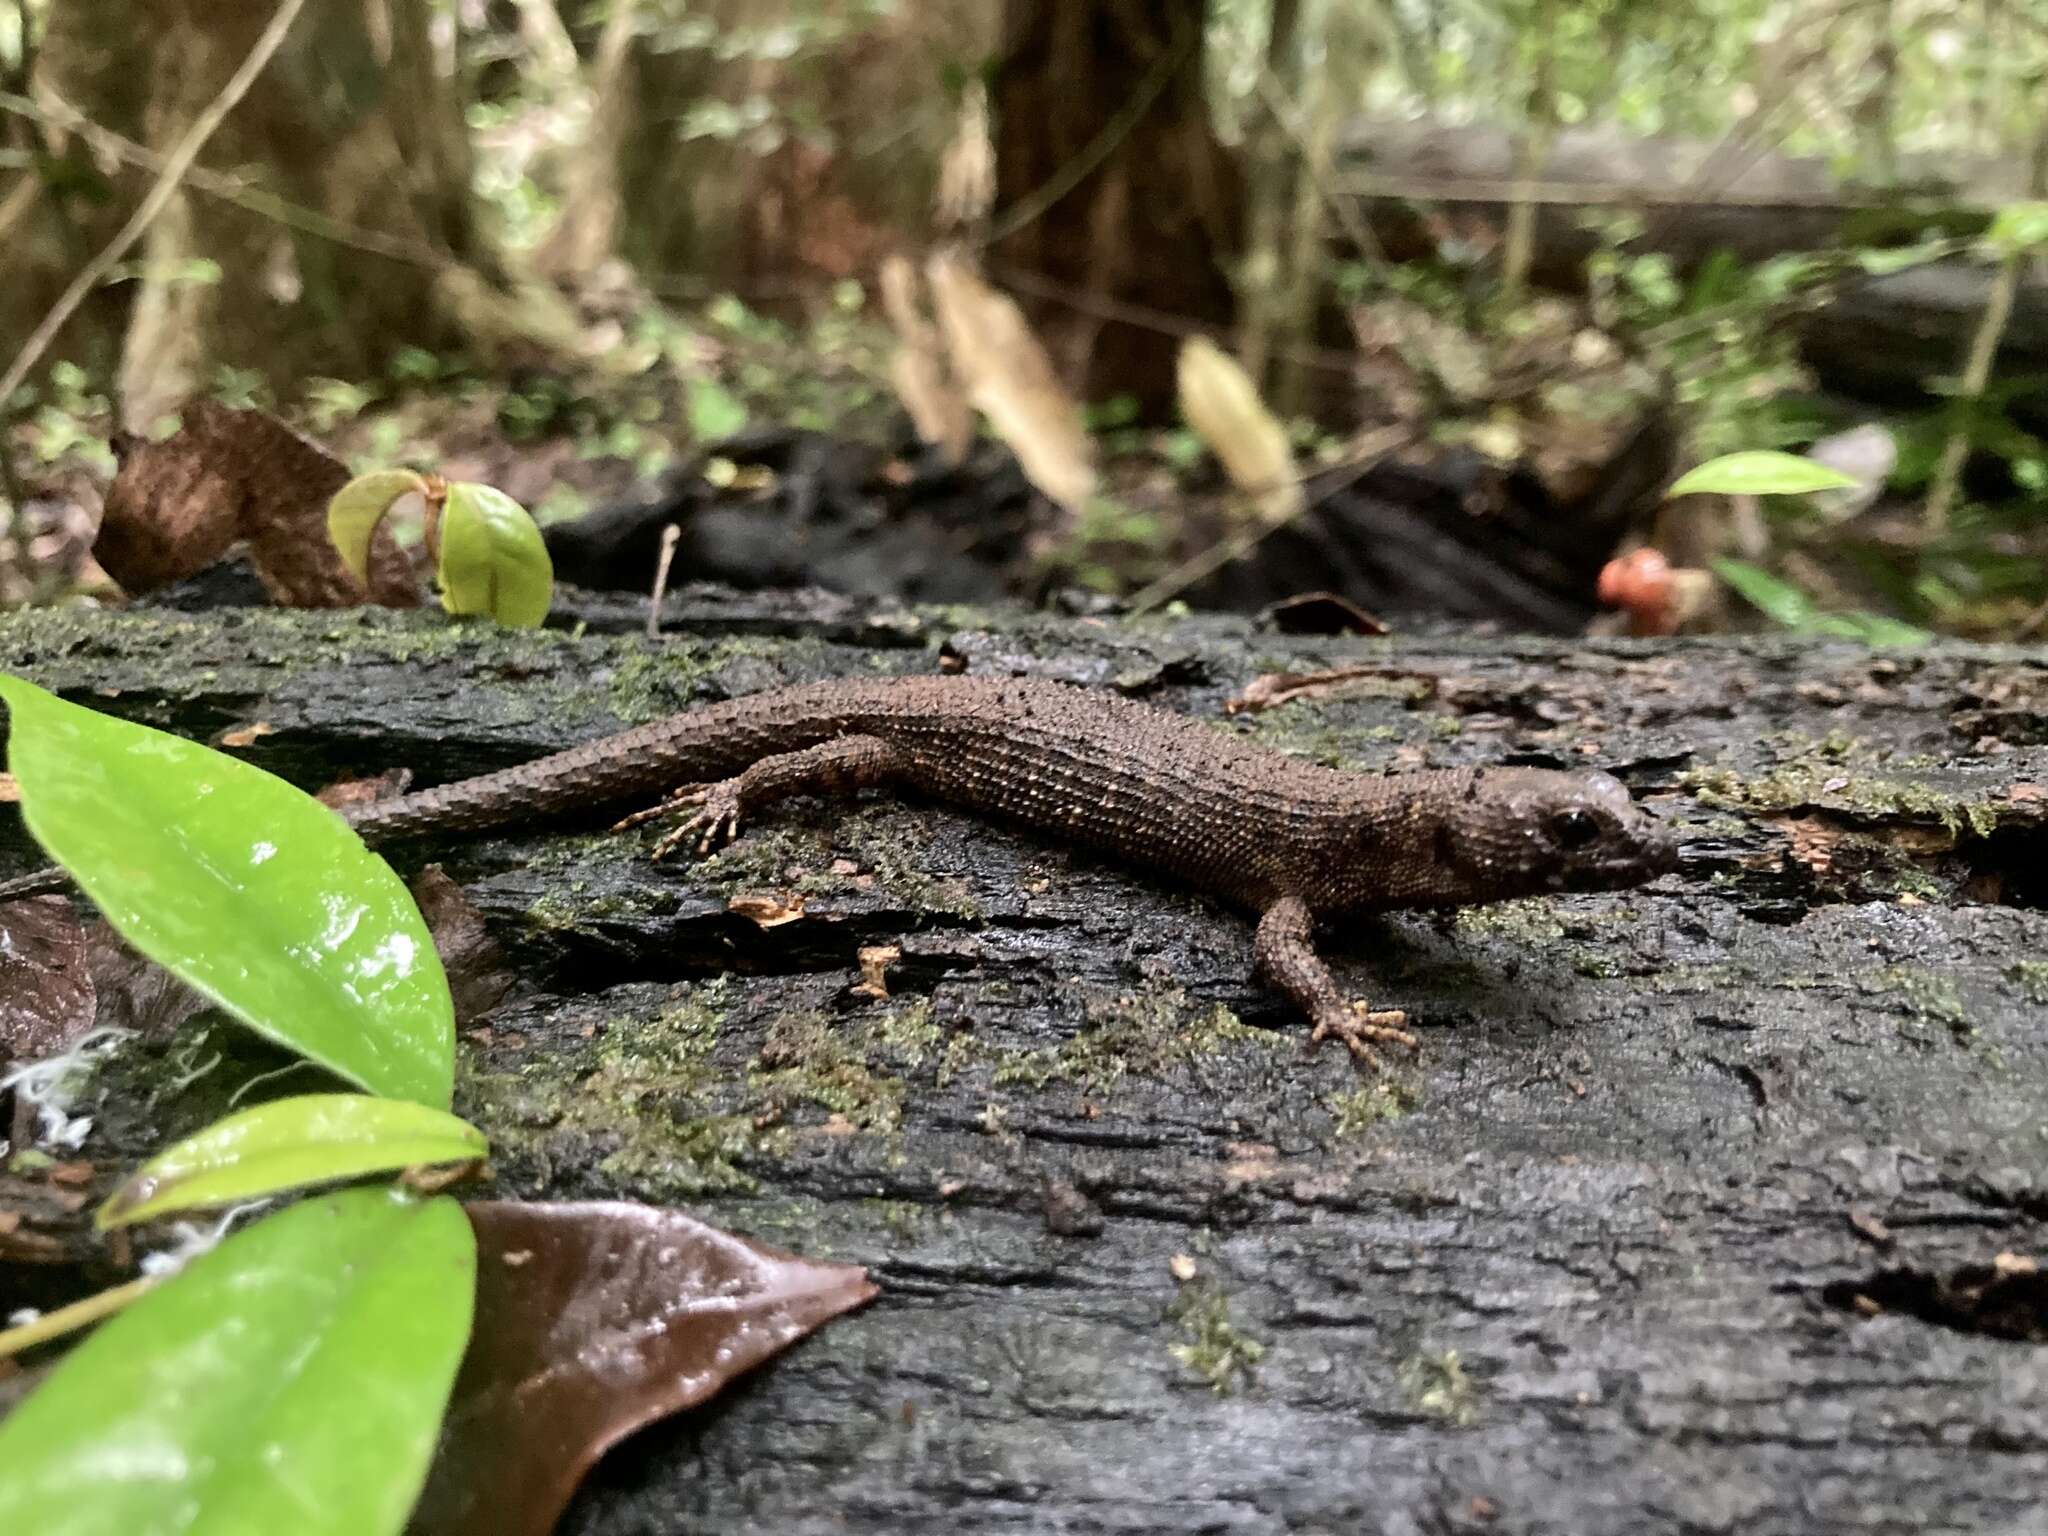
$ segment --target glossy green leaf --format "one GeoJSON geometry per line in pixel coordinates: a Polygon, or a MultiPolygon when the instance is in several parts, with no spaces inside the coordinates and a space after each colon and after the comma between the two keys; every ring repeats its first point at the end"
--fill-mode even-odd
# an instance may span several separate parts
{"type": "Polygon", "coordinates": [[[542,535],[529,514],[515,500],[492,487],[458,482],[449,486],[441,515],[439,535],[439,575],[444,609],[455,615],[485,615],[508,627],[536,627],[544,620],[552,597],[552,566],[542,535]]]}
{"type": "Polygon", "coordinates": [[[1680,478],[1667,493],[1668,498],[1706,492],[1745,495],[1800,494],[1833,489],[1854,489],[1858,482],[1839,471],[1797,455],[1767,450],[1752,450],[1726,455],[1703,463],[1680,478]]]}
{"type": "Polygon", "coordinates": [[[1993,218],[1984,235],[1985,242],[2004,254],[2023,252],[2048,244],[2048,202],[2033,201],[2010,204],[2001,208],[1993,218]]]}
{"type": "Polygon", "coordinates": [[[447,981],[419,911],[398,877],[331,811],[274,775],[194,743],[64,702],[23,680],[0,676],[0,696],[10,709],[9,758],[27,827],[133,946],[255,1029],[372,1092],[446,1108],[452,1090],[453,1016],[447,981]]]}
{"type": "Polygon", "coordinates": [[[427,487],[424,477],[410,470],[386,470],[363,475],[349,482],[330,500],[328,512],[328,534],[349,569],[358,580],[367,584],[370,543],[377,527],[397,500],[408,494],[426,495],[427,487]]]}
{"type": "Polygon", "coordinates": [[[293,1536],[383,1536],[400,1531],[419,1492],[470,1328],[475,1288],[475,1241],[461,1206],[446,1196],[422,1202],[386,1188],[364,1188],[311,1199],[239,1232],[94,1332],[0,1426],[0,1530],[48,1536],[186,1536],[190,1533],[289,1533],[293,1536]]]}
{"type": "Polygon", "coordinates": [[[432,1164],[469,1162],[487,1156],[488,1144],[482,1133],[457,1117],[422,1105],[355,1094],[297,1096],[261,1105],[224,1118],[157,1155],[127,1179],[102,1206],[95,1221],[102,1230],[177,1211],[223,1205],[332,1180],[432,1164]]]}

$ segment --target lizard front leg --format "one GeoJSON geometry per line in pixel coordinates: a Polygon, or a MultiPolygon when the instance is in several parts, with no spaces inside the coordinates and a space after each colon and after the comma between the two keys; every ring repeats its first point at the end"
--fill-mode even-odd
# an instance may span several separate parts
{"type": "Polygon", "coordinates": [[[1416,1051],[1420,1042],[1404,1028],[1407,1015],[1399,1010],[1368,1011],[1364,1004],[1346,998],[1313,947],[1313,916],[1299,897],[1285,897],[1266,909],[1256,929],[1255,952],[1257,971],[1269,982],[1289,995],[1312,1018],[1312,1045],[1334,1036],[1342,1040],[1356,1060],[1379,1070],[1383,1066],[1368,1042],[1394,1043],[1416,1051]]]}
{"type": "Polygon", "coordinates": [[[737,775],[714,783],[682,787],[658,805],[617,823],[621,829],[693,808],[694,814],[659,840],[651,856],[658,861],[694,836],[697,854],[710,854],[738,833],[742,819],[777,801],[801,794],[844,794],[883,783],[900,772],[901,763],[891,746],[875,736],[853,735],[762,758],[737,775]]]}

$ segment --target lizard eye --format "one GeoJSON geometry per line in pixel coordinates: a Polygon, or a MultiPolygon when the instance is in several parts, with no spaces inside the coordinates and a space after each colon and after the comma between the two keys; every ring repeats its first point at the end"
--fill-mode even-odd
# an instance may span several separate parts
{"type": "Polygon", "coordinates": [[[1567,848],[1582,848],[1593,842],[1599,834],[1599,826],[1596,818],[1584,809],[1571,808],[1558,813],[1553,819],[1551,825],[1553,834],[1560,845],[1567,848]]]}

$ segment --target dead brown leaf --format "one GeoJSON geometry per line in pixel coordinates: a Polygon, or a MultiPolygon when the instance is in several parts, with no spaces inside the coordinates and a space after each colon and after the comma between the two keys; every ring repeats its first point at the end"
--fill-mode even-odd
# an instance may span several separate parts
{"type": "Polygon", "coordinates": [[[511,993],[516,980],[499,947],[490,937],[483,918],[458,885],[437,865],[428,865],[413,879],[410,889],[428,927],[450,985],[457,1027],[467,1027],[496,1008],[511,993]]]}
{"type": "Polygon", "coordinates": [[[1376,635],[1389,633],[1389,626],[1382,620],[1336,592],[1317,591],[1295,595],[1270,605],[1263,615],[1279,633],[1330,635],[1348,633],[1376,635]]]}
{"type": "Polygon", "coordinates": [[[0,1062],[37,1060],[62,1054],[93,1027],[97,1009],[97,992],[91,972],[85,932],[69,900],[61,896],[46,896],[0,904],[0,1062]]]}
{"type": "Polygon", "coordinates": [[[918,292],[919,281],[912,263],[898,253],[884,259],[879,275],[884,310],[899,340],[899,349],[890,366],[891,381],[921,441],[939,448],[944,462],[954,467],[964,462],[974,436],[973,412],[964,389],[952,375],[939,332],[924,311],[918,292]]]}
{"type": "Polygon", "coordinates": [[[739,893],[728,900],[728,910],[749,919],[765,930],[801,919],[807,900],[806,896],[786,890],[768,892],[739,893]]]}
{"type": "Polygon", "coordinates": [[[275,733],[276,727],[268,723],[259,721],[223,732],[217,745],[230,748],[240,748],[248,746],[260,738],[275,733]]]}
{"type": "Polygon", "coordinates": [[[159,966],[132,951],[104,921],[95,921],[85,930],[86,950],[96,995],[96,1025],[131,1030],[151,1039],[166,1039],[190,1019],[210,1006],[207,1000],[159,966]]]}
{"type": "Polygon", "coordinates": [[[1086,430],[1078,404],[1060,380],[1047,353],[1015,302],[988,285],[963,257],[943,251],[930,258],[926,270],[953,367],[971,401],[1011,449],[1031,484],[1070,514],[1078,514],[1096,490],[1098,481],[1094,444],[1086,430]]]}
{"type": "Polygon", "coordinates": [[[1225,703],[1226,713],[1259,712],[1299,699],[1323,697],[1352,681],[1383,675],[1385,667],[1356,665],[1328,669],[1312,673],[1277,673],[1261,675],[1225,703]]]}
{"type": "Polygon", "coordinates": [[[852,988],[854,992],[879,999],[888,999],[887,968],[901,957],[901,947],[894,944],[862,947],[857,953],[862,980],[852,988]]]}
{"type": "Polygon", "coordinates": [[[878,1291],[859,1267],[817,1263],[720,1231],[679,1212],[613,1201],[553,1205],[479,1201],[466,1207],[478,1237],[477,1318],[434,1464],[410,1529],[417,1536],[541,1536],[550,1531],[582,1475],[605,1449],[643,1425],[703,1401],[825,1322],[870,1300],[878,1291]]]}
{"type": "Polygon", "coordinates": [[[1233,484],[1250,498],[1263,522],[1281,523],[1300,513],[1306,507],[1306,493],[1295,467],[1293,449],[1286,427],[1264,402],[1255,383],[1242,365],[1206,337],[1195,335],[1182,342],[1177,361],[1177,389],[1181,416],[1223,465],[1233,484]]]}
{"type": "Polygon", "coordinates": [[[122,439],[118,474],[107,493],[93,556],[125,591],[136,596],[184,579],[214,564],[238,544],[247,545],[252,565],[275,602],[292,607],[347,607],[371,601],[390,607],[416,607],[421,595],[411,565],[385,528],[372,541],[368,591],[349,571],[326,533],[327,503],[351,476],[343,462],[264,412],[232,408],[208,399],[195,399],[182,408],[180,430],[160,442],[122,439]]]}

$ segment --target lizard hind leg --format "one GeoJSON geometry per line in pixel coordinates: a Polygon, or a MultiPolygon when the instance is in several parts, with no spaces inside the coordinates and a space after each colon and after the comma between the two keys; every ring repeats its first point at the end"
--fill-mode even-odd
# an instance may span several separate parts
{"type": "Polygon", "coordinates": [[[893,749],[878,737],[856,735],[837,738],[802,749],[761,758],[736,776],[710,783],[681,786],[656,806],[622,820],[620,828],[687,812],[691,815],[659,840],[650,856],[658,861],[688,842],[699,856],[710,854],[736,837],[743,820],[776,801],[802,794],[844,794],[886,782],[900,772],[900,761],[893,749]]]}

